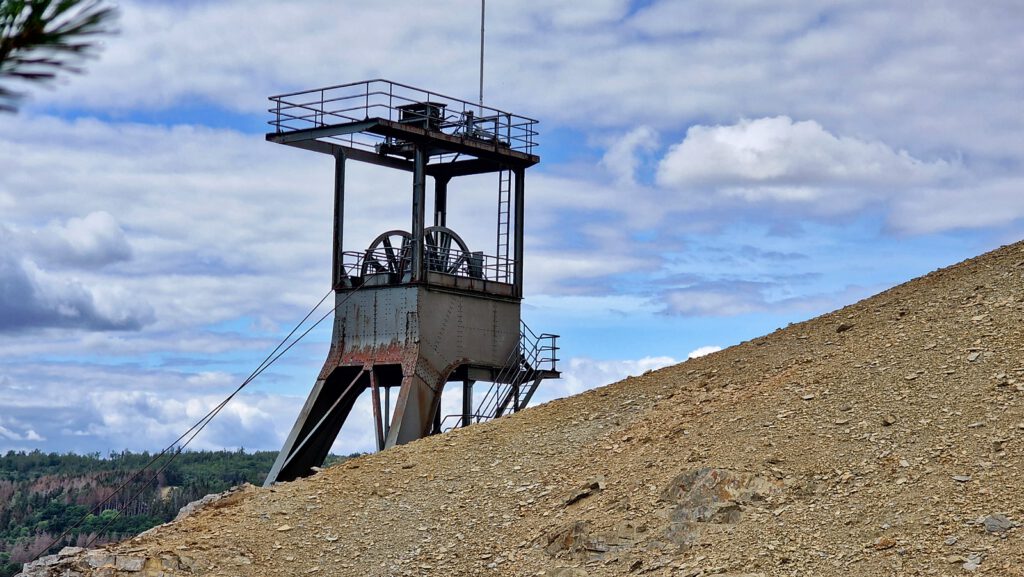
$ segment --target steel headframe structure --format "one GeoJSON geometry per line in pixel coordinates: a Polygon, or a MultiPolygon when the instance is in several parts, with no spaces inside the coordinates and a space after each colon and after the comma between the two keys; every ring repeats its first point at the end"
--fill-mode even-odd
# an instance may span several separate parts
{"type": "Polygon", "coordinates": [[[269,475],[266,484],[303,477],[322,464],[355,403],[366,388],[371,391],[378,451],[452,428],[495,418],[525,408],[542,379],[557,378],[557,335],[532,333],[519,319],[523,292],[524,171],[541,160],[534,153],[536,120],[386,80],[378,79],[270,97],[273,130],[265,137],[270,141],[333,156],[335,164],[333,282],[337,307],[329,356],[269,475]],[[411,229],[382,232],[365,251],[345,252],[343,245],[346,161],[360,161],[412,173],[411,229]],[[496,254],[472,251],[455,231],[447,227],[448,186],[454,177],[498,172],[496,254]],[[441,417],[440,401],[446,382],[462,382],[462,413],[441,417]],[[427,176],[433,180],[433,225],[426,224],[427,176]],[[489,382],[488,390],[474,403],[474,383],[489,382]],[[393,404],[390,391],[400,388],[393,404]]]}

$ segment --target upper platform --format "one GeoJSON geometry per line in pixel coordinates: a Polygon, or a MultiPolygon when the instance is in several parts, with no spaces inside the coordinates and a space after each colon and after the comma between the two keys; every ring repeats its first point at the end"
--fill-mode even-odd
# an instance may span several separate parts
{"type": "Polygon", "coordinates": [[[352,159],[409,171],[413,170],[413,149],[417,146],[426,150],[428,155],[426,174],[436,177],[450,177],[491,172],[507,168],[524,168],[540,162],[534,152],[537,142],[536,120],[429,91],[382,79],[374,79],[270,97],[273,131],[265,136],[269,141],[329,154],[341,151],[352,159]]]}

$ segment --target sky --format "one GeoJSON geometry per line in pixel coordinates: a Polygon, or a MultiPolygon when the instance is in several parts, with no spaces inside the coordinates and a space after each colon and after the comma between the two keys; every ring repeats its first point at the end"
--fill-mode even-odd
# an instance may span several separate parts
{"type": "MultiPolygon", "coordinates": [[[[526,174],[526,261],[523,318],[534,331],[560,334],[562,380],[546,383],[535,399],[542,402],[717,350],[851,303],[941,267],[1024,238],[1024,105],[1024,5],[1017,2],[761,1],[493,0],[487,4],[484,100],[488,105],[540,120],[540,163],[526,174]]],[[[478,90],[479,3],[475,0],[361,2],[241,0],[178,2],[122,0],[119,29],[80,75],[66,77],[48,89],[32,87],[18,114],[0,114],[0,449],[91,452],[161,449],[236,388],[328,289],[330,284],[332,169],[330,157],[265,142],[270,95],[380,77],[474,101],[478,90]]],[[[252,383],[194,440],[192,448],[279,449],[324,360],[330,337],[327,321],[252,383]]],[[[409,174],[349,162],[345,247],[360,250],[384,229],[409,227],[409,174]]],[[[492,243],[496,189],[494,176],[472,178],[451,193],[449,223],[475,251],[492,243]]],[[[369,403],[363,398],[333,448],[338,453],[372,450],[369,403]]]]}

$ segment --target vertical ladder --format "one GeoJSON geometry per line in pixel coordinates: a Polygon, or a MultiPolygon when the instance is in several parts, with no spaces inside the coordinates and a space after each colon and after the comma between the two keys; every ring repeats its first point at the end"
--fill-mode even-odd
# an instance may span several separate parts
{"type": "Polygon", "coordinates": [[[499,171],[498,202],[497,241],[497,281],[507,283],[511,281],[511,273],[509,261],[509,246],[511,203],[511,190],[512,170],[503,169],[499,171]]]}

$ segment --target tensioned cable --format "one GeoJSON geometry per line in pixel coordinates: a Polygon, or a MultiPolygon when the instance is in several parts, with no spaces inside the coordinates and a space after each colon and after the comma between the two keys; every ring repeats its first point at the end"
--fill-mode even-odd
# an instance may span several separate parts
{"type": "MultiPolygon", "coordinates": [[[[172,448],[176,448],[169,458],[137,492],[126,500],[122,507],[126,507],[141,495],[142,491],[156,480],[159,476],[188,445],[239,392],[261,374],[324,320],[332,314],[356,292],[360,289],[361,284],[285,347],[289,340],[322,305],[335,290],[329,290],[320,300],[278,344],[234,391],[170,444],[158,453],[138,471],[123,482],[107,497],[96,505],[74,525],[66,530],[49,544],[43,552],[47,551],[81,525],[89,516],[94,514],[129,485],[141,476],[161,458],[168,455],[172,448]],[[187,436],[184,444],[178,445],[187,436]]],[[[86,547],[93,544],[121,513],[120,507],[114,516],[97,532],[95,537],[86,543],[86,547]]]]}
{"type": "MultiPolygon", "coordinates": [[[[342,305],[363,285],[360,285],[321,317],[282,350],[278,351],[281,347],[323,303],[330,294],[330,292],[318,303],[275,349],[253,373],[232,393],[178,439],[176,443],[191,432],[189,438],[172,453],[169,458],[137,492],[129,497],[124,504],[124,508],[141,496],[143,490],[154,482],[159,476],[203,429],[212,421],[234,396],[238,394],[244,387],[261,374],[342,305]]],[[[117,518],[121,512],[119,508],[116,515],[112,517],[93,539],[86,543],[86,547],[92,545],[95,541],[117,518]]]]}

